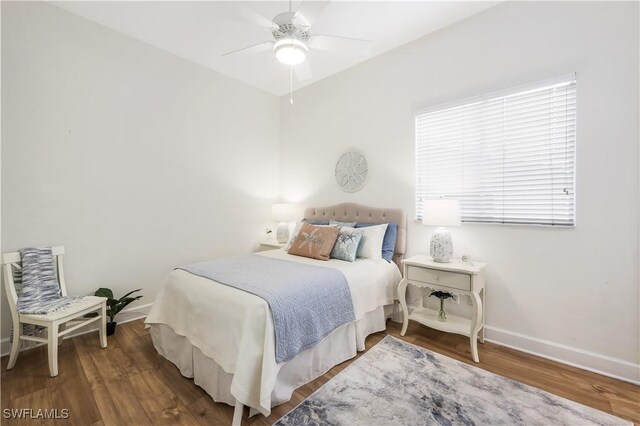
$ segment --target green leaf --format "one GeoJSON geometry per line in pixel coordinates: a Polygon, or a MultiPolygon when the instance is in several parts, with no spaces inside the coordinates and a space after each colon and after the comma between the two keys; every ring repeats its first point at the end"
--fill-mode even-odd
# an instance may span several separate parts
{"type": "MultiPolygon", "coordinates": [[[[139,291],[141,291],[141,289],[138,289],[134,290],[126,294],[119,299],[122,300],[126,298],[133,293],[139,291]]],[[[141,297],[143,296],[138,296],[141,297]]]]}
{"type": "Polygon", "coordinates": [[[142,295],[137,296],[133,297],[128,297],[133,293],[140,291],[142,289],[137,289],[130,292],[126,294],[119,299],[115,299],[113,293],[110,289],[106,288],[99,288],[95,293],[96,296],[103,297],[107,297],[107,313],[112,323],[114,320],[116,315],[129,304],[143,297],[142,295]]]}
{"type": "Polygon", "coordinates": [[[99,288],[95,293],[94,295],[100,297],[105,297],[111,299],[113,299],[114,296],[112,290],[107,288],[99,288]]]}

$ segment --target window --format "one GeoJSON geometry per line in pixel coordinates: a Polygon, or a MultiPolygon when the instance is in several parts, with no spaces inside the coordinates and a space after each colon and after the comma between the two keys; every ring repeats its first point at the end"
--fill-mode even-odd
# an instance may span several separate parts
{"type": "Polygon", "coordinates": [[[415,117],[416,133],[416,217],[421,220],[423,200],[442,197],[460,200],[461,221],[466,222],[573,226],[575,222],[575,154],[576,132],[576,76],[566,76],[418,112],[415,117]]]}

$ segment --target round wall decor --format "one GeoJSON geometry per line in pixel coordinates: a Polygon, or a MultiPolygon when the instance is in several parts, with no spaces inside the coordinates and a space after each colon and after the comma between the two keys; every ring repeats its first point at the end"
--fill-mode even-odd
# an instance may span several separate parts
{"type": "Polygon", "coordinates": [[[354,149],[350,149],[339,157],[335,169],[335,178],[338,185],[344,192],[356,192],[363,188],[367,180],[369,172],[369,167],[367,159],[362,152],[354,149]]]}

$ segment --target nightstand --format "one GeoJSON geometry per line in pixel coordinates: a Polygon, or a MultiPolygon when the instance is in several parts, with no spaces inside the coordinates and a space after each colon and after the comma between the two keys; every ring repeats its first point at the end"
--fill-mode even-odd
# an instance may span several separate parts
{"type": "Polygon", "coordinates": [[[471,351],[474,362],[479,362],[477,346],[478,338],[482,344],[484,340],[484,312],[485,286],[484,271],[486,264],[479,262],[472,262],[466,263],[456,259],[446,263],[435,262],[430,256],[417,255],[402,261],[404,272],[403,279],[398,286],[398,297],[403,313],[403,327],[400,335],[405,336],[409,320],[414,320],[424,325],[441,331],[461,334],[470,338],[471,351]],[[436,320],[437,310],[428,309],[423,307],[423,297],[420,298],[420,306],[413,309],[410,315],[406,303],[406,292],[408,284],[423,289],[428,289],[434,291],[443,291],[451,293],[458,297],[463,296],[468,296],[473,307],[472,319],[469,319],[448,314],[445,322],[436,320]]]}
{"type": "Polygon", "coordinates": [[[264,241],[259,243],[259,245],[258,252],[272,250],[278,249],[282,248],[286,246],[286,243],[280,243],[275,240],[271,240],[267,241],[264,241]]]}

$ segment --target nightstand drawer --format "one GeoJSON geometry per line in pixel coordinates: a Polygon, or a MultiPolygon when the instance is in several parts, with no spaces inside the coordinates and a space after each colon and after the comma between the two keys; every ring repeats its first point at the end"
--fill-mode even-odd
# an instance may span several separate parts
{"type": "Polygon", "coordinates": [[[470,275],[459,273],[455,273],[431,269],[408,266],[407,269],[407,278],[410,280],[423,282],[462,290],[471,291],[471,279],[470,275]]]}

